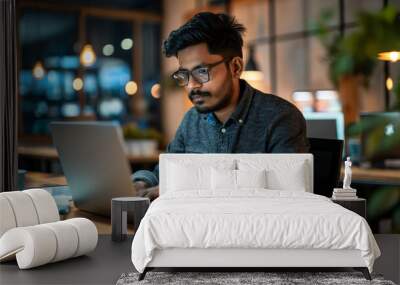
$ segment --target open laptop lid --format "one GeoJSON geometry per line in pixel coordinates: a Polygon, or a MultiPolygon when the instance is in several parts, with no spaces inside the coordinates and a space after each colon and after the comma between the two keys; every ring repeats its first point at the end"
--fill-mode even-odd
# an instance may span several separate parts
{"type": "Polygon", "coordinates": [[[130,178],[131,171],[123,146],[123,137],[119,125],[111,122],[52,122],[50,126],[53,138],[53,142],[58,151],[62,167],[72,194],[75,206],[81,209],[98,214],[110,216],[111,202],[112,197],[130,196],[134,193],[131,179],[130,178]]]}
{"type": "Polygon", "coordinates": [[[371,112],[369,113],[363,113],[360,115],[362,128],[361,141],[362,158],[363,162],[371,162],[376,163],[384,164],[383,162],[396,161],[395,165],[400,166],[400,112],[371,112]]]}

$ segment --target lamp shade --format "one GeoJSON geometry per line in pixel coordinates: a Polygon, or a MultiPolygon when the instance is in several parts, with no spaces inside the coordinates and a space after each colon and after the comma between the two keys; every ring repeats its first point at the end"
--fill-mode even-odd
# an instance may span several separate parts
{"type": "Polygon", "coordinates": [[[255,62],[254,50],[254,46],[250,44],[249,49],[249,54],[247,62],[245,66],[245,69],[241,76],[241,78],[247,81],[263,81],[264,77],[262,72],[260,70],[256,61],[255,62]]]}
{"type": "Polygon", "coordinates": [[[388,14],[386,21],[379,29],[381,37],[378,40],[379,51],[378,52],[378,59],[384,61],[396,62],[400,60],[400,13],[396,12],[394,8],[389,7],[388,14]],[[389,14],[390,11],[393,15],[389,14]]]}
{"type": "Polygon", "coordinates": [[[387,61],[396,62],[400,60],[400,51],[385,51],[387,52],[382,52],[378,53],[378,59],[383,61],[387,61]]]}
{"type": "Polygon", "coordinates": [[[254,55],[254,47],[255,46],[251,45],[249,47],[249,55],[248,60],[245,66],[245,70],[248,71],[260,71],[258,65],[255,60],[254,55]]]}

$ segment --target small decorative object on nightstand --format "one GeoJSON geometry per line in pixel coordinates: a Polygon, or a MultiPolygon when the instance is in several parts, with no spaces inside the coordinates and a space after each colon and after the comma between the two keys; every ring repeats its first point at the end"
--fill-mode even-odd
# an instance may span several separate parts
{"type": "Polygon", "coordinates": [[[349,156],[345,162],[345,175],[343,183],[343,188],[334,188],[332,199],[343,200],[352,200],[357,199],[357,190],[353,188],[351,188],[352,170],[351,169],[352,163],[349,156]]]}
{"type": "Polygon", "coordinates": [[[150,204],[150,200],[148,198],[138,197],[120,197],[118,198],[113,198],[111,203],[112,203],[111,217],[112,223],[112,241],[124,241],[127,237],[127,217],[128,213],[132,213],[134,218],[134,227],[136,231],[141,220],[144,216],[150,204]]]}
{"type": "Polygon", "coordinates": [[[362,198],[357,198],[350,200],[349,199],[343,200],[339,199],[335,199],[331,198],[333,202],[338,204],[345,208],[350,210],[356,213],[364,218],[366,218],[366,200],[362,198]]]}
{"type": "Polygon", "coordinates": [[[348,156],[344,164],[345,164],[345,175],[343,183],[343,188],[334,188],[332,196],[332,201],[356,213],[365,218],[366,218],[366,200],[361,198],[357,198],[357,189],[351,188],[352,172],[352,168],[351,170],[352,162],[348,156]]]}

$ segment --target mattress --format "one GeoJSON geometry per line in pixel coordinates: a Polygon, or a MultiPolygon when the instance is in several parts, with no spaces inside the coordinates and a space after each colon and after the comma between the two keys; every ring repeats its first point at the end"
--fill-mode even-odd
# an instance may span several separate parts
{"type": "Polygon", "coordinates": [[[220,196],[212,195],[199,195],[197,191],[189,191],[165,193],[153,202],[142,221],[135,235],[132,245],[132,263],[140,273],[153,258],[155,250],[178,248],[183,249],[230,249],[306,249],[359,250],[366,266],[372,272],[374,260],[381,254],[369,226],[364,218],[334,203],[328,198],[307,192],[258,189],[248,189],[229,193],[223,192],[220,196]]]}

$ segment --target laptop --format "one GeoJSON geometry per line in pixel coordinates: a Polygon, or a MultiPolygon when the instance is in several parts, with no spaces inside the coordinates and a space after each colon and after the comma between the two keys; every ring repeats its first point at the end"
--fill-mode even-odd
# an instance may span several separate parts
{"type": "Polygon", "coordinates": [[[306,121],[307,133],[307,137],[310,137],[322,139],[335,139],[344,140],[344,118],[343,113],[339,112],[304,112],[303,115],[306,121]]]}
{"type": "Polygon", "coordinates": [[[111,200],[113,197],[134,196],[134,191],[133,184],[130,177],[131,173],[131,169],[124,150],[122,130],[117,123],[109,122],[51,122],[50,127],[54,144],[58,152],[61,165],[69,187],[72,193],[72,198],[76,207],[82,210],[105,216],[110,216],[111,212],[111,200]]]}
{"type": "Polygon", "coordinates": [[[400,112],[373,112],[369,113],[362,113],[360,116],[362,129],[361,138],[361,154],[364,165],[369,164],[374,167],[381,167],[400,168],[400,112]]]}

